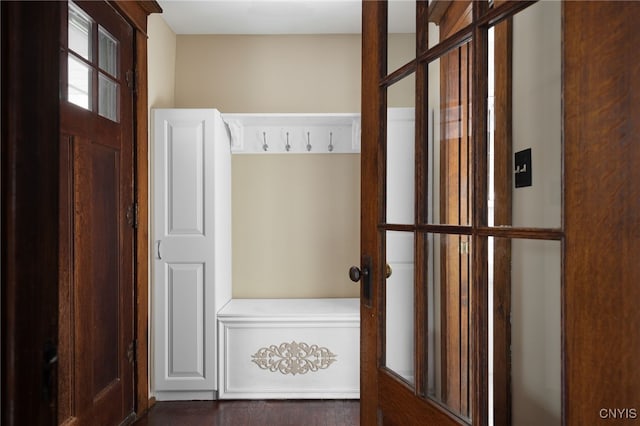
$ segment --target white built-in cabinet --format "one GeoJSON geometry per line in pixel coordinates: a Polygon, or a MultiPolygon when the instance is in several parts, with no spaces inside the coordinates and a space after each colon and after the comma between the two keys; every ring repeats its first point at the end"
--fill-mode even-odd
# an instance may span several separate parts
{"type": "Polygon", "coordinates": [[[154,109],[153,113],[152,144],[152,265],[152,390],[157,400],[201,400],[227,398],[359,398],[359,303],[357,299],[329,299],[231,300],[231,154],[338,154],[360,152],[359,114],[222,114],[214,109],[154,109]]]}
{"type": "Polygon", "coordinates": [[[153,236],[152,240],[153,266],[153,324],[153,387],[157,400],[204,399],[216,399],[217,381],[217,339],[216,312],[231,299],[231,160],[229,135],[219,111],[211,109],[155,109],[153,113],[153,236]]]}

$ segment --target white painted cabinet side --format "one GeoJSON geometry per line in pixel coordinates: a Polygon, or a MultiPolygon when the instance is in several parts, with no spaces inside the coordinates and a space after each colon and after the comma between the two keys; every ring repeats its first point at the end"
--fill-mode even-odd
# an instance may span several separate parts
{"type": "Polygon", "coordinates": [[[209,109],[158,109],[153,111],[153,236],[152,240],[153,274],[152,296],[153,372],[152,388],[158,400],[179,399],[214,399],[216,387],[216,310],[230,299],[231,288],[230,179],[230,154],[229,139],[218,111],[209,109]]]}

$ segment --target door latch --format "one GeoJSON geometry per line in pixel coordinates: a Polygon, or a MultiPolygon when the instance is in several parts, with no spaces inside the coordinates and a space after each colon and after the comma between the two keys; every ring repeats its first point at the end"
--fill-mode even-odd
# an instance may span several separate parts
{"type": "Polygon", "coordinates": [[[371,261],[371,257],[367,255],[363,255],[361,263],[361,269],[356,266],[352,266],[349,270],[349,276],[352,281],[355,282],[361,281],[361,297],[363,302],[367,307],[371,307],[371,261]]]}

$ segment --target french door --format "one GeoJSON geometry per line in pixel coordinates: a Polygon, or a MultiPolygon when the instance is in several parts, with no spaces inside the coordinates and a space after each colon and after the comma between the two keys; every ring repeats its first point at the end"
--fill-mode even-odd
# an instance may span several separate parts
{"type": "Polygon", "coordinates": [[[425,2],[363,2],[362,178],[361,269],[350,275],[362,281],[362,344],[361,377],[362,424],[444,425],[451,424],[562,424],[561,262],[564,238],[562,211],[561,6],[559,2],[439,1],[425,2]],[[412,131],[397,132],[395,117],[399,110],[412,115],[412,131]]]}

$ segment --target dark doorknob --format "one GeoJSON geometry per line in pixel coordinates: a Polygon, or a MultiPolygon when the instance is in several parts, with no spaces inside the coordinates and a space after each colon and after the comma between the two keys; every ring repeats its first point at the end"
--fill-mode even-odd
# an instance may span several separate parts
{"type": "Polygon", "coordinates": [[[361,269],[356,266],[349,267],[349,278],[354,282],[361,281],[361,301],[364,307],[372,308],[372,296],[371,281],[372,277],[371,270],[372,261],[370,256],[362,254],[361,269]]]}
{"type": "Polygon", "coordinates": [[[367,268],[363,268],[362,272],[359,268],[355,266],[351,266],[349,270],[349,277],[353,282],[357,282],[361,280],[363,278],[367,278],[368,274],[368,270],[367,268]]]}

